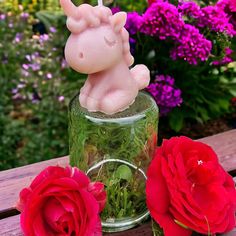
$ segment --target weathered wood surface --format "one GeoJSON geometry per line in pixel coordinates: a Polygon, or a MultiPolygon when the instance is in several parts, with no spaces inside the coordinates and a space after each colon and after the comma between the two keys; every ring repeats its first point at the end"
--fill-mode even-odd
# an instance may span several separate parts
{"type": "MultiPolygon", "coordinates": [[[[20,225],[19,220],[20,222],[20,215],[17,215],[13,216],[0,220],[0,235],[3,236],[23,236],[22,231],[21,233],[20,225]]],[[[103,235],[105,236],[152,236],[151,225],[151,223],[145,223],[137,228],[118,233],[106,234],[103,235]]],[[[236,236],[236,227],[234,230],[228,233],[220,235],[223,236],[236,236]]],[[[191,236],[201,236],[195,233],[195,234],[191,236]]]]}
{"type": "Polygon", "coordinates": [[[67,165],[69,161],[67,157],[60,157],[62,158],[51,159],[53,160],[46,161],[17,168],[4,171],[0,172],[0,218],[2,218],[2,215],[9,211],[10,211],[14,210],[17,199],[18,199],[19,191],[23,188],[29,185],[29,184],[36,175],[45,168],[50,165],[58,165],[63,166],[67,165]]]}
{"type": "Polygon", "coordinates": [[[229,131],[200,139],[199,140],[211,146],[215,151],[218,155],[220,162],[223,166],[226,171],[231,172],[229,171],[234,171],[236,168],[236,129],[229,131]]]}
{"type": "MultiPolygon", "coordinates": [[[[36,175],[46,167],[50,165],[59,165],[64,166],[68,164],[68,157],[62,157],[22,167],[4,171],[0,172],[0,219],[3,218],[0,222],[0,236],[16,236],[22,236],[20,229],[19,220],[19,216],[15,209],[15,205],[18,198],[18,194],[22,188],[28,186],[29,184],[36,175]]],[[[225,170],[230,171],[236,176],[236,130],[233,130],[205,138],[199,140],[211,146],[215,150],[218,155],[221,162],[225,170]]],[[[151,230],[150,223],[147,223],[135,229],[130,230],[120,233],[111,234],[113,236],[152,236],[151,230]]],[[[236,236],[236,229],[234,231],[224,235],[226,236],[236,236]]],[[[110,234],[105,234],[107,236],[110,234]]]]}
{"type": "MultiPolygon", "coordinates": [[[[23,236],[22,231],[21,233],[20,225],[19,220],[20,222],[20,216],[18,215],[14,216],[13,216],[0,220],[0,236],[23,236]]],[[[124,231],[124,232],[108,234],[108,233],[103,235],[106,236],[152,236],[151,225],[150,223],[146,223],[137,228],[130,230],[124,231]]]]}

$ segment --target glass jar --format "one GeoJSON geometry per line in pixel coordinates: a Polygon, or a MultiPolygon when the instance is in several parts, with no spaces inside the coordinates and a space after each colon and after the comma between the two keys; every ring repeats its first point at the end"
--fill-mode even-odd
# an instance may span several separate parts
{"type": "Polygon", "coordinates": [[[107,202],[104,210],[101,215],[103,230],[105,232],[117,232],[131,228],[138,224],[143,220],[147,218],[149,214],[146,207],[145,189],[146,173],[147,168],[152,158],[157,142],[158,109],[154,100],[146,93],[140,91],[135,101],[128,109],[113,115],[108,115],[98,112],[89,112],[80,106],[79,99],[79,95],[75,96],[70,103],[69,108],[69,136],[70,162],[72,166],[76,166],[80,169],[86,172],[92,181],[100,181],[104,183],[107,193],[107,202]]]}

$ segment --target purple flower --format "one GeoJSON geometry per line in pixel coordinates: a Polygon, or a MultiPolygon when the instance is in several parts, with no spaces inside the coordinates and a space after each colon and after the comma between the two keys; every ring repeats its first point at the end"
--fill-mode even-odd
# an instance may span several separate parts
{"type": "Polygon", "coordinates": [[[41,65],[37,63],[32,63],[34,64],[30,64],[30,66],[33,71],[37,71],[41,69],[41,65]]]}
{"type": "Polygon", "coordinates": [[[218,7],[222,9],[225,9],[229,4],[229,0],[221,0],[217,2],[216,5],[218,7]]]}
{"type": "Polygon", "coordinates": [[[46,76],[47,79],[52,79],[52,74],[51,73],[47,73],[46,76]]]}
{"type": "Polygon", "coordinates": [[[8,26],[9,28],[13,28],[14,24],[13,26],[13,23],[9,23],[8,26]]]}
{"type": "Polygon", "coordinates": [[[171,54],[171,58],[175,60],[179,58],[179,59],[183,59],[189,63],[189,64],[193,64],[196,65],[200,59],[202,62],[207,60],[210,54],[212,47],[212,42],[208,40],[200,33],[198,29],[191,25],[187,24],[185,24],[181,32],[181,37],[177,40],[179,41],[173,49],[172,48],[171,54]]]}
{"type": "Polygon", "coordinates": [[[184,2],[181,4],[179,4],[178,9],[181,14],[182,15],[184,16],[185,15],[190,17],[197,18],[201,16],[202,14],[200,6],[196,3],[194,2],[184,2]]]}
{"type": "Polygon", "coordinates": [[[6,19],[6,15],[4,14],[0,14],[0,20],[5,20],[6,19]]]}
{"type": "Polygon", "coordinates": [[[15,37],[13,42],[15,43],[19,43],[21,41],[23,36],[22,33],[17,33],[15,37]]]}
{"type": "Polygon", "coordinates": [[[130,37],[129,39],[130,49],[131,54],[134,55],[135,53],[136,44],[136,40],[130,37]]]}
{"type": "Polygon", "coordinates": [[[216,6],[222,10],[227,14],[229,18],[229,22],[233,25],[235,32],[236,30],[236,15],[234,9],[235,8],[231,6],[236,3],[234,2],[236,1],[226,0],[221,0],[217,2],[216,6]]]}
{"type": "Polygon", "coordinates": [[[21,73],[24,77],[28,77],[29,76],[29,72],[23,69],[22,68],[21,73]]]}
{"type": "Polygon", "coordinates": [[[160,109],[160,112],[161,116],[164,116],[171,111],[174,107],[179,106],[183,101],[181,97],[181,90],[177,88],[175,88],[174,83],[175,83],[174,78],[168,75],[157,75],[153,83],[152,83],[145,89],[150,93],[151,93],[160,109]]]}
{"type": "Polygon", "coordinates": [[[40,55],[39,56],[39,52],[35,52],[31,54],[31,59],[33,60],[37,59],[40,55]]]}
{"type": "Polygon", "coordinates": [[[22,100],[26,98],[19,93],[17,93],[13,95],[12,98],[14,100],[22,100]]]}
{"type": "Polygon", "coordinates": [[[61,63],[61,67],[62,69],[67,68],[68,68],[68,65],[65,59],[62,59],[61,63]]]}
{"type": "Polygon", "coordinates": [[[180,37],[180,32],[184,24],[184,22],[181,17],[179,13],[177,8],[173,5],[167,2],[155,2],[150,6],[144,14],[142,20],[142,24],[140,28],[140,31],[148,35],[155,36],[162,40],[164,40],[169,37],[175,40],[180,37]]]}
{"type": "Polygon", "coordinates": [[[31,98],[31,102],[34,104],[36,104],[40,102],[41,98],[37,92],[35,91],[36,92],[32,93],[31,98]]]}
{"type": "Polygon", "coordinates": [[[59,102],[63,102],[65,98],[63,97],[65,96],[59,96],[58,99],[59,102]]]}
{"type": "Polygon", "coordinates": [[[26,55],[25,57],[30,63],[31,61],[31,56],[30,55],[26,55]]]}
{"type": "Polygon", "coordinates": [[[236,1],[235,0],[231,0],[230,2],[229,0],[229,7],[232,12],[236,12],[236,1]]]}
{"type": "Polygon", "coordinates": [[[57,31],[55,27],[50,27],[49,30],[51,33],[56,33],[57,31]]]}
{"type": "Polygon", "coordinates": [[[30,14],[26,12],[22,12],[21,15],[20,15],[23,20],[24,20],[28,19],[29,15],[30,14]]]}
{"type": "Polygon", "coordinates": [[[18,93],[18,88],[15,88],[11,90],[12,94],[14,94],[18,93]]]}
{"type": "Polygon", "coordinates": [[[114,7],[112,7],[111,10],[113,15],[116,13],[121,11],[120,7],[118,6],[114,7]]]}
{"type": "Polygon", "coordinates": [[[225,48],[225,54],[224,58],[221,58],[223,59],[217,61],[213,61],[212,64],[216,66],[219,66],[227,64],[234,61],[233,60],[231,57],[231,55],[233,52],[234,51],[229,48],[225,48]]]}
{"type": "Polygon", "coordinates": [[[23,64],[22,67],[24,70],[27,70],[31,67],[27,64],[23,64]]]}
{"type": "Polygon", "coordinates": [[[197,19],[197,26],[201,28],[207,27],[212,30],[212,31],[225,33],[232,37],[232,36],[236,34],[236,33],[233,26],[229,21],[230,21],[230,18],[224,10],[216,5],[217,6],[209,6],[202,8],[202,16],[197,19]]]}
{"type": "Polygon", "coordinates": [[[49,40],[49,35],[47,34],[42,34],[44,35],[40,35],[39,40],[39,41],[41,44],[49,40]]]}
{"type": "Polygon", "coordinates": [[[142,18],[137,12],[128,12],[127,16],[127,20],[125,26],[126,30],[127,29],[131,36],[132,35],[133,35],[137,33],[140,27],[142,18]]]}
{"type": "Polygon", "coordinates": [[[23,83],[19,83],[17,86],[18,89],[21,89],[25,87],[25,84],[23,83]]]}

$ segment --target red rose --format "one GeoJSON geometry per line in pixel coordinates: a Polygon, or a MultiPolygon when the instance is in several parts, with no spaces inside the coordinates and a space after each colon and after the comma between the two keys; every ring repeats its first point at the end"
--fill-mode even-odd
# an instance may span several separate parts
{"type": "Polygon", "coordinates": [[[99,214],[105,205],[106,195],[103,183],[91,183],[88,177],[78,169],[69,167],[64,168],[51,166],[42,171],[33,181],[29,187],[22,190],[20,194],[20,199],[18,204],[18,208],[21,212],[21,226],[23,231],[26,236],[96,236],[102,235],[101,230],[101,222],[99,216],[99,214]]]}
{"type": "Polygon", "coordinates": [[[163,228],[165,236],[190,236],[193,230],[204,234],[213,233],[222,233],[232,230],[235,226],[236,194],[234,183],[230,175],[222,169],[215,153],[209,146],[200,142],[194,141],[186,137],[176,137],[169,140],[164,140],[162,146],[157,149],[154,157],[148,169],[147,176],[148,177],[146,185],[147,205],[154,220],[163,228]]]}

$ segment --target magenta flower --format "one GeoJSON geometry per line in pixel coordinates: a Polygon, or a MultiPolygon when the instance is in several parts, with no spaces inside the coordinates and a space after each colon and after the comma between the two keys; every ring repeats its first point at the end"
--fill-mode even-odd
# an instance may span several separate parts
{"type": "Polygon", "coordinates": [[[29,18],[29,13],[25,12],[22,12],[21,15],[20,15],[23,20],[25,20],[29,18]]]}
{"type": "Polygon", "coordinates": [[[213,31],[218,32],[226,33],[231,37],[236,34],[236,33],[233,26],[230,22],[230,17],[224,11],[224,10],[216,6],[208,6],[203,8],[202,9],[202,16],[197,19],[197,26],[201,28],[207,27],[213,31]]]}
{"type": "Polygon", "coordinates": [[[217,61],[213,61],[212,64],[216,66],[219,66],[227,64],[233,61],[232,57],[231,56],[232,52],[233,54],[233,50],[229,48],[225,48],[225,55],[223,59],[217,61]]]}
{"type": "Polygon", "coordinates": [[[50,27],[49,30],[51,33],[56,33],[57,31],[55,27],[50,27]]]}
{"type": "Polygon", "coordinates": [[[236,30],[236,13],[235,15],[236,10],[235,10],[236,8],[234,7],[236,3],[235,4],[235,0],[221,0],[217,2],[216,6],[222,10],[227,14],[229,18],[229,22],[233,25],[235,32],[236,30]]]}
{"type": "Polygon", "coordinates": [[[164,40],[169,37],[175,40],[180,37],[180,33],[184,23],[179,13],[177,8],[173,5],[167,2],[155,2],[150,6],[144,14],[142,19],[142,23],[140,29],[141,32],[146,34],[149,35],[158,37],[160,40],[164,40]]]}
{"type": "Polygon", "coordinates": [[[40,35],[39,40],[40,43],[42,44],[47,41],[49,40],[49,35],[47,34],[42,34],[44,35],[40,35]]]}
{"type": "Polygon", "coordinates": [[[16,35],[13,41],[13,43],[17,43],[21,42],[21,41],[23,37],[22,33],[16,33],[16,35]]]}
{"type": "Polygon", "coordinates": [[[65,96],[59,96],[58,99],[59,102],[63,102],[65,98],[63,97],[65,96]]]}
{"type": "Polygon", "coordinates": [[[212,42],[208,40],[200,33],[198,29],[191,25],[187,24],[186,23],[181,32],[181,36],[179,39],[179,41],[173,49],[172,48],[171,54],[171,58],[175,60],[179,59],[183,59],[186,61],[190,64],[192,64],[196,65],[200,59],[200,61],[206,61],[208,58],[210,54],[212,47],[212,42]]]}
{"type": "Polygon", "coordinates": [[[121,11],[120,7],[118,6],[114,7],[111,8],[112,14],[114,14],[121,11]]]}
{"type": "Polygon", "coordinates": [[[232,12],[236,12],[236,0],[232,0],[230,1],[229,2],[229,7],[231,11],[232,12]]]}
{"type": "Polygon", "coordinates": [[[4,14],[0,14],[0,20],[5,20],[6,19],[6,15],[4,14]]]}
{"type": "Polygon", "coordinates": [[[53,77],[51,73],[47,73],[46,76],[46,78],[50,80],[50,79],[54,78],[53,77]]]}
{"type": "Polygon", "coordinates": [[[184,2],[179,4],[178,9],[181,14],[182,15],[184,16],[185,15],[190,17],[197,18],[201,16],[202,14],[200,6],[197,3],[193,2],[184,2]]]}
{"type": "Polygon", "coordinates": [[[164,116],[171,111],[174,107],[179,106],[183,101],[181,95],[181,90],[177,88],[176,89],[174,85],[175,81],[174,78],[168,75],[157,75],[153,83],[150,84],[146,89],[154,98],[156,102],[160,109],[160,112],[161,116],[164,116]]]}
{"type": "Polygon", "coordinates": [[[127,15],[127,19],[125,27],[128,31],[130,35],[132,35],[136,34],[139,30],[141,25],[142,17],[136,12],[129,12],[127,15]]]}

